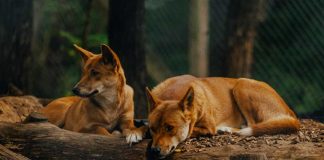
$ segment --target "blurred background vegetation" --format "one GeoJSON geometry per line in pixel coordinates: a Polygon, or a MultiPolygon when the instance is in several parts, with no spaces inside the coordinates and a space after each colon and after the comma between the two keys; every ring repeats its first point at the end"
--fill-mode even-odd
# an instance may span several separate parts
{"type": "Polygon", "coordinates": [[[269,83],[301,117],[309,117],[324,120],[324,1],[313,0],[162,0],[57,0],[0,0],[0,93],[4,95],[9,94],[8,88],[10,84],[19,88],[27,94],[32,94],[39,97],[52,98],[71,95],[71,89],[80,77],[80,57],[75,51],[72,45],[77,44],[95,53],[99,53],[100,44],[109,44],[119,55],[126,72],[127,82],[135,89],[136,117],[145,117],[147,112],[144,91],[145,86],[152,87],[168,77],[183,74],[191,74],[199,76],[249,77],[269,83]]]}

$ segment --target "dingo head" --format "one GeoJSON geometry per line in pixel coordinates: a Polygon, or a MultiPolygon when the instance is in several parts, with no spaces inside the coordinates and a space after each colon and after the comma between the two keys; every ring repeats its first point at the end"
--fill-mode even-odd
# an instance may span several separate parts
{"type": "Polygon", "coordinates": [[[82,97],[91,97],[112,89],[117,89],[115,88],[122,87],[126,83],[125,76],[118,57],[110,47],[106,45],[101,45],[101,54],[94,54],[76,45],[74,45],[77,50],[80,54],[83,60],[82,75],[80,80],[75,86],[72,91],[75,94],[82,97]]]}
{"type": "Polygon", "coordinates": [[[163,101],[159,99],[152,94],[148,88],[146,91],[151,111],[148,118],[150,131],[151,133],[153,142],[150,151],[156,155],[160,158],[164,158],[168,155],[174,151],[178,144],[186,139],[189,135],[191,129],[191,123],[193,108],[194,94],[193,89],[194,88],[190,87],[184,96],[180,101],[174,100],[167,100],[163,101]]]}

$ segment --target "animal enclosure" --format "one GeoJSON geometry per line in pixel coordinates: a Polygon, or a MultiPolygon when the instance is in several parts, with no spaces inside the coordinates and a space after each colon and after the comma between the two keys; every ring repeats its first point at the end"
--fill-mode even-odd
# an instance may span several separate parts
{"type": "Polygon", "coordinates": [[[170,77],[186,74],[202,77],[246,77],[266,82],[276,90],[301,121],[301,129],[296,134],[253,137],[244,137],[223,133],[213,136],[187,139],[179,145],[168,159],[321,159],[324,155],[324,42],[324,0],[55,0],[0,0],[0,152],[0,159],[146,159],[155,158],[145,152],[150,144],[150,137],[146,137],[144,141],[131,147],[126,143],[125,138],[111,138],[97,135],[69,132],[48,123],[44,117],[36,117],[34,122],[23,123],[30,113],[38,111],[56,98],[74,95],[72,91],[83,73],[82,68],[83,63],[73,44],[77,45],[94,53],[100,53],[100,44],[107,44],[117,53],[126,76],[126,83],[134,89],[135,119],[146,119],[150,112],[145,93],[145,87],[152,88],[166,79],[170,77]]]}

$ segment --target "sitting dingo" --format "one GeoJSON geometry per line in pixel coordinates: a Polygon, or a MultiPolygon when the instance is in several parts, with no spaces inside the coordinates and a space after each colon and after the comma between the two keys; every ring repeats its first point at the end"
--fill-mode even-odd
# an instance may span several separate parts
{"type": "Polygon", "coordinates": [[[224,78],[198,78],[188,75],[175,77],[169,78],[154,88],[151,93],[147,88],[147,95],[151,109],[148,120],[150,129],[153,139],[150,151],[160,158],[163,158],[172,152],[180,142],[184,141],[187,137],[194,137],[202,135],[215,135],[218,130],[234,133],[245,136],[296,132],[299,128],[300,124],[295,115],[289,108],[282,98],[266,83],[250,79],[242,78],[238,79],[224,78]]]}
{"type": "Polygon", "coordinates": [[[41,111],[48,119],[52,123],[65,129],[77,132],[101,134],[104,135],[110,135],[115,130],[120,130],[125,137],[128,143],[141,141],[146,128],[136,128],[133,123],[134,112],[133,95],[133,89],[127,85],[124,73],[118,57],[111,48],[105,45],[101,45],[101,50],[102,54],[94,54],[86,50],[75,45],[76,48],[81,55],[83,60],[83,66],[81,79],[72,90],[77,96],[66,97],[55,100],[49,104],[43,109],[41,111]]]}

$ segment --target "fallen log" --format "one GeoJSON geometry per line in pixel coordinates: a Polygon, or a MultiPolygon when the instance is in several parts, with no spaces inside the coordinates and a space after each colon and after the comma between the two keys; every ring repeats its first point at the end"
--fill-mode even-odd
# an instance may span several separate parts
{"type": "Polygon", "coordinates": [[[133,146],[129,146],[124,138],[113,138],[99,135],[78,133],[61,129],[49,123],[45,122],[22,124],[16,124],[4,122],[0,122],[0,141],[2,145],[14,146],[12,150],[25,156],[32,159],[144,159],[145,155],[147,140],[133,146]]]}
{"type": "MultiPolygon", "coordinates": [[[[149,159],[155,159],[155,157],[146,153],[148,144],[150,140],[147,139],[137,144],[131,146],[127,144],[124,138],[115,138],[104,136],[91,134],[77,133],[61,129],[47,122],[39,122],[24,124],[0,122],[0,143],[13,151],[23,155],[31,159],[124,159],[128,160],[149,159]]],[[[211,154],[191,152],[184,153],[176,153],[168,157],[168,159],[206,159],[215,158],[215,155],[211,154]]],[[[247,155],[245,154],[241,157],[255,157],[255,154],[247,155]]],[[[221,155],[222,158],[228,157],[228,155],[221,155]]],[[[238,155],[233,159],[239,159],[240,155],[238,155]]],[[[264,159],[264,157],[259,158],[253,158],[256,159],[264,159]]],[[[13,160],[15,157],[11,157],[13,160]]]]}
{"type": "Polygon", "coordinates": [[[23,160],[29,160],[29,159],[19,154],[13,152],[2,145],[0,145],[0,159],[4,160],[7,159],[23,160]]]}

